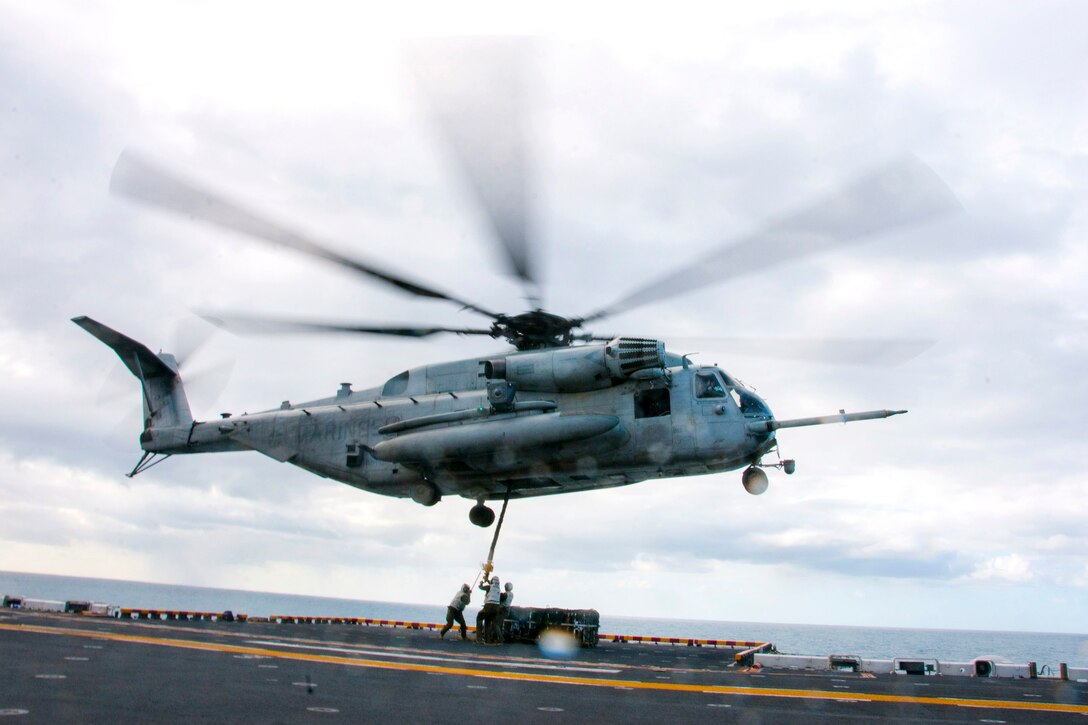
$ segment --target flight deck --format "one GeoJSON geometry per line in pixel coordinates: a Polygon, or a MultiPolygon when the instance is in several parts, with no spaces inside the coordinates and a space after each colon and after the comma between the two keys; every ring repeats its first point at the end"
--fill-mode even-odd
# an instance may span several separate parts
{"type": "Polygon", "coordinates": [[[1026,722],[1088,722],[1088,683],[1074,679],[1014,677],[952,677],[744,665],[735,658],[743,647],[653,644],[602,639],[597,647],[573,649],[569,659],[547,659],[534,644],[481,645],[452,631],[444,639],[428,628],[261,621],[108,617],[0,609],[0,716],[23,722],[191,722],[197,720],[241,722],[374,722],[478,722],[485,718],[511,722],[569,723],[694,722],[797,723],[853,721],[1026,722]]]}

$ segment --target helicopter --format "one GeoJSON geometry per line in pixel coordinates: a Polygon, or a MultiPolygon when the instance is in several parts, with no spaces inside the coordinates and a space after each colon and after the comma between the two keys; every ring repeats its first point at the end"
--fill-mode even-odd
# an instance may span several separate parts
{"type": "Polygon", "coordinates": [[[782,429],[888,418],[907,411],[886,409],[779,420],[761,396],[726,371],[668,350],[662,339],[588,332],[587,326],[643,305],[918,223],[956,209],[956,198],[933,170],[913,156],[878,167],[817,202],[635,289],[613,304],[578,317],[548,312],[540,301],[527,222],[526,164],[519,104],[506,103],[493,124],[459,113],[473,88],[507,84],[501,98],[516,98],[509,63],[484,63],[485,70],[502,72],[499,81],[455,87],[444,72],[439,83],[419,74],[434,117],[477,198],[511,272],[529,289],[530,310],[511,314],[494,310],[367,260],[347,255],[183,178],[129,150],[122,153],[111,176],[111,191],[129,199],[326,261],[410,295],[447,303],[490,320],[489,326],[465,327],[281,319],[219,314],[204,316],[211,323],[240,333],[331,332],[421,338],[449,334],[506,340],[512,350],[411,368],[374,387],[356,390],[346,382],[332,396],[209,421],[194,420],[187,402],[177,360],[84,315],[72,321],[111,348],[141,384],[143,404],[142,456],[128,476],[134,476],[176,454],[252,451],[363,490],[433,506],[449,495],[476,501],[469,513],[471,523],[486,528],[496,520],[489,502],[623,486],[642,481],[740,470],[743,489],[757,496],[769,488],[768,467],[794,474],[796,461],[780,457],[776,432],[782,429]]]}

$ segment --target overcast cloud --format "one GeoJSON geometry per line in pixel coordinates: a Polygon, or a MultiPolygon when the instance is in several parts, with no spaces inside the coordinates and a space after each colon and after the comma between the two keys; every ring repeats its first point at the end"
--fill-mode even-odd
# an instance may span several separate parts
{"type": "MultiPolygon", "coordinates": [[[[122,476],[138,459],[137,387],[110,352],[67,320],[85,313],[157,349],[174,348],[190,309],[475,326],[479,317],[367,284],[331,266],[109,197],[109,175],[122,149],[134,148],[275,218],[493,309],[519,313],[521,290],[507,275],[481,216],[420,109],[397,50],[406,37],[491,33],[541,35],[543,83],[535,95],[536,249],[548,308],[561,314],[589,314],[661,274],[839,188],[858,173],[912,153],[931,166],[958,196],[962,213],[618,315],[597,331],[663,337],[808,337],[928,339],[934,346],[898,368],[858,368],[739,355],[713,340],[671,349],[723,367],[759,390],[780,418],[888,407],[912,411],[891,420],[781,432],[782,453],[799,461],[794,477],[773,473],[767,495],[747,496],[738,472],[512,503],[496,561],[527,603],[595,607],[609,614],[812,623],[1082,631],[1088,618],[1085,443],[1088,426],[1088,96],[1083,92],[1088,11],[1081,3],[842,4],[816,13],[805,3],[748,14],[695,4],[666,17],[650,7],[614,14],[561,5],[540,16],[510,16],[505,5],[420,5],[376,15],[322,3],[306,10],[246,3],[0,3],[0,487],[0,569],[440,604],[485,558],[491,534],[467,523],[468,501],[448,498],[433,508],[367,494],[253,454],[177,457],[131,480],[122,476]]],[[[330,394],[345,380],[367,388],[410,366],[488,353],[502,346],[480,339],[235,338],[219,332],[191,359],[192,371],[233,360],[233,374],[221,394],[190,391],[196,416],[255,410],[330,394]]]]}

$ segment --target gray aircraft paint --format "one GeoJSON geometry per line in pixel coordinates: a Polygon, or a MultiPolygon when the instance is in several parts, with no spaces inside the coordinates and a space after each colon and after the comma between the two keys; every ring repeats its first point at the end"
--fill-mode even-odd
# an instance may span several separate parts
{"type": "MultiPolygon", "coordinates": [[[[390,379],[382,386],[354,392],[345,383],[333,397],[212,421],[192,420],[175,359],[167,353],[154,354],[145,346],[87,317],[73,320],[113,349],[142,385],[146,426],[139,440],[146,456],[251,450],[366,491],[432,505],[444,495],[458,495],[478,501],[555,494],[626,485],[649,479],[698,475],[762,465],[762,457],[776,447],[775,429],[886,417],[896,412],[881,411],[788,421],[776,421],[764,401],[716,367],[694,366],[653,341],[634,341],[657,353],[621,367],[625,341],[508,354],[503,359],[468,359],[413,368],[390,379]]],[[[142,459],[132,475],[148,467],[142,459]]]]}

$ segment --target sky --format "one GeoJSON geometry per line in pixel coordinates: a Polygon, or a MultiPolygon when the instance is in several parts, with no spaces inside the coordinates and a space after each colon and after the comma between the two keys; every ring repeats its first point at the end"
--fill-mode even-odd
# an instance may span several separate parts
{"type": "MultiPolygon", "coordinates": [[[[780,419],[884,408],[911,410],[891,420],[780,431],[782,454],[798,461],[796,475],[775,472],[763,497],[745,494],[737,472],[512,502],[498,547],[495,573],[515,582],[520,604],[596,608],[606,614],[739,621],[1084,632],[1088,613],[1085,436],[1088,429],[1088,180],[1087,7],[1078,3],[779,3],[757,10],[685,2],[667,13],[652,3],[615,10],[558,2],[533,13],[500,3],[408,3],[378,10],[350,3],[0,2],[0,569],[442,605],[485,559],[492,532],[468,524],[469,500],[448,497],[433,508],[361,492],[253,453],[176,457],[130,480],[124,475],[138,460],[138,386],[109,351],[68,320],[86,314],[156,349],[180,350],[200,327],[191,310],[468,326],[482,323],[473,314],[368,284],[326,264],[133,204],[108,193],[110,172],[122,150],[132,149],[335,246],[509,313],[525,309],[482,216],[425,116],[402,60],[403,44],[437,36],[530,36],[537,39],[542,81],[532,94],[533,237],[548,310],[586,315],[658,275],[830,192],[872,167],[913,153],[937,172],[964,206],[958,214],[637,309],[609,320],[607,331],[664,339],[672,350],[721,367],[759,391],[780,419]],[[731,351],[729,337],[925,339],[933,346],[899,367],[832,365],[731,351]]],[[[193,413],[202,419],[331,395],[343,381],[370,388],[408,367],[502,351],[502,343],[484,338],[234,337],[219,331],[185,362],[193,413]]]]}

